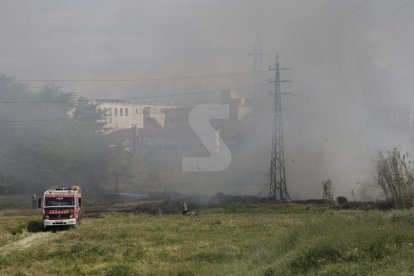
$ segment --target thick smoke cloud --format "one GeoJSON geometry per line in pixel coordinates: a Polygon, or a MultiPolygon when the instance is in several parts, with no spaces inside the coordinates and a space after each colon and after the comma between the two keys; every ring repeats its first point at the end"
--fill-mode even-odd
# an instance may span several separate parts
{"type": "MultiPolygon", "coordinates": [[[[392,130],[372,127],[372,111],[379,108],[413,102],[411,79],[414,56],[411,50],[413,45],[413,20],[414,4],[394,12],[404,1],[334,1],[321,0],[245,1],[22,1],[6,0],[0,3],[0,32],[2,39],[0,46],[0,71],[21,79],[123,79],[197,75],[232,72],[247,72],[253,70],[253,59],[247,55],[253,48],[257,30],[261,33],[263,50],[271,54],[263,59],[263,70],[274,62],[274,55],[278,52],[282,65],[293,69],[283,73],[283,78],[290,79],[294,83],[282,87],[293,95],[285,97],[285,130],[286,156],[295,162],[287,162],[290,190],[293,197],[303,198],[320,197],[320,181],[331,177],[335,187],[335,193],[349,196],[351,190],[358,191],[363,187],[359,183],[373,184],[373,160],[377,151],[399,145],[405,150],[411,150],[408,134],[392,130]]],[[[149,81],[129,83],[61,82],[63,89],[91,98],[110,98],[152,95],[165,95],[181,92],[216,90],[253,85],[253,76],[189,80],[149,81]]],[[[234,187],[224,187],[225,191],[256,193],[263,187],[260,173],[266,171],[270,145],[270,105],[263,110],[260,126],[255,129],[261,138],[246,141],[246,148],[251,151],[252,162],[244,161],[243,166],[253,167],[253,185],[246,185],[245,190],[234,187]]],[[[163,99],[177,104],[187,105],[214,100],[212,96],[189,96],[163,99]]],[[[252,95],[252,89],[241,89],[240,93],[247,98],[252,95]]],[[[272,76],[263,72],[263,83],[272,76]]],[[[209,189],[196,188],[195,191],[206,192],[209,189]]],[[[29,83],[34,89],[40,83],[29,83]]]]}

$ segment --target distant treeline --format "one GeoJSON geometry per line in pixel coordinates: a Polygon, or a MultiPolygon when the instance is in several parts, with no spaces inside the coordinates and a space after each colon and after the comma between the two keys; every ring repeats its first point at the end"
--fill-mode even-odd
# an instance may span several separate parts
{"type": "Polygon", "coordinates": [[[39,192],[51,186],[65,186],[75,184],[81,185],[84,189],[109,190],[117,191],[119,183],[133,182],[136,176],[137,161],[135,156],[125,148],[115,136],[108,134],[104,127],[103,111],[98,109],[97,105],[85,98],[77,96],[73,93],[62,92],[59,87],[49,84],[44,85],[33,92],[27,85],[20,83],[5,75],[0,74],[0,194],[10,194],[39,192]]]}

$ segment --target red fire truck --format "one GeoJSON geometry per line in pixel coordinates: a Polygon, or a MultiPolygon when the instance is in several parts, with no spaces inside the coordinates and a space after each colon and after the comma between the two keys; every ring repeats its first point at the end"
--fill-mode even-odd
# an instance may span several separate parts
{"type": "Polygon", "coordinates": [[[43,199],[39,197],[38,207],[43,209],[43,224],[44,228],[55,226],[69,225],[79,227],[82,219],[82,207],[81,190],[79,186],[73,186],[69,188],[62,188],[50,189],[44,192],[43,199]]]}

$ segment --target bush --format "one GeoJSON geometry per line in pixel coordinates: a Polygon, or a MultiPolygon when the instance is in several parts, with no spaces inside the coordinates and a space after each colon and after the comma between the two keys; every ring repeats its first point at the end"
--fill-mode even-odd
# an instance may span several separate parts
{"type": "Polygon", "coordinates": [[[406,208],[412,206],[413,194],[413,184],[414,178],[412,161],[408,161],[407,154],[401,154],[401,152],[398,148],[394,148],[392,151],[387,151],[385,156],[382,152],[379,152],[376,163],[377,175],[377,182],[383,191],[386,199],[392,202],[395,208],[406,208]]]}
{"type": "Polygon", "coordinates": [[[318,246],[312,247],[305,251],[294,259],[293,259],[289,265],[290,270],[294,273],[304,273],[313,268],[315,268],[325,264],[331,261],[335,261],[339,259],[343,256],[343,253],[339,250],[330,245],[327,244],[323,244],[318,246]]]}
{"type": "Polygon", "coordinates": [[[339,205],[343,205],[347,203],[348,202],[347,198],[343,196],[338,196],[336,200],[339,205]]]}

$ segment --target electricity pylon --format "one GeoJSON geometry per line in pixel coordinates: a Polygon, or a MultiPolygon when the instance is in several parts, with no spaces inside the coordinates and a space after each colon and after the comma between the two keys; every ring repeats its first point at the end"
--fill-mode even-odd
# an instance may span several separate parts
{"type": "Polygon", "coordinates": [[[287,190],[286,180],[285,159],[284,154],[283,131],[282,109],[281,88],[280,84],[283,82],[290,82],[280,80],[280,71],[288,68],[280,68],[278,56],[276,56],[276,63],[274,68],[269,67],[269,71],[275,71],[275,79],[269,81],[275,84],[273,96],[274,96],[273,115],[273,128],[272,145],[270,169],[269,175],[270,179],[269,197],[276,200],[284,201],[289,199],[289,194],[287,190]]]}

